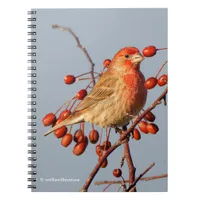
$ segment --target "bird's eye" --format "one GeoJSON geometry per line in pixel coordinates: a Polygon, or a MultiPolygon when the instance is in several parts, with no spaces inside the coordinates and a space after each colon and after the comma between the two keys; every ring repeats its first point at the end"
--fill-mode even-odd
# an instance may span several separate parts
{"type": "Polygon", "coordinates": [[[126,53],[125,58],[129,58],[129,55],[127,54],[126,53]]]}

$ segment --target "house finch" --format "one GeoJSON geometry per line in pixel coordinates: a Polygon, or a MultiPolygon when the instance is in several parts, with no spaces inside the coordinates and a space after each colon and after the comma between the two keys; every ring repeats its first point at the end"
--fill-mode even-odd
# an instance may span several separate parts
{"type": "Polygon", "coordinates": [[[138,114],[145,104],[146,100],[147,92],[146,88],[144,86],[145,79],[143,75],[140,70],[140,62],[145,59],[140,53],[138,49],[134,47],[126,47],[117,52],[117,53],[112,60],[107,71],[102,75],[94,87],[67,119],[66,119],[50,129],[44,134],[46,135],[63,126],[64,124],[65,126],[83,122],[89,122],[93,124],[99,125],[101,127],[114,127],[123,126],[127,124],[132,118],[138,114]]]}

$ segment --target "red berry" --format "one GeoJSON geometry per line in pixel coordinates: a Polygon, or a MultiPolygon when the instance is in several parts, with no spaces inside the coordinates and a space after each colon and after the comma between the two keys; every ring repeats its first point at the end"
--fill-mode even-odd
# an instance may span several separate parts
{"type": "Polygon", "coordinates": [[[137,131],[139,130],[135,128],[133,131],[132,138],[134,138],[136,140],[140,140],[141,139],[141,135],[139,131],[137,131]]]}
{"type": "Polygon", "coordinates": [[[71,113],[71,111],[69,110],[65,110],[60,113],[59,117],[61,120],[65,120],[71,113]]]}
{"type": "Polygon", "coordinates": [[[146,127],[149,132],[149,133],[154,134],[156,134],[159,130],[159,129],[157,125],[153,123],[149,124],[146,126],[146,127]]]}
{"type": "Polygon", "coordinates": [[[80,90],[76,95],[76,99],[81,100],[83,100],[86,95],[87,95],[87,91],[84,89],[80,90]]]}
{"type": "Polygon", "coordinates": [[[84,136],[84,134],[82,130],[81,129],[77,130],[74,134],[74,141],[77,143],[81,141],[82,141],[82,140],[84,136]]]}
{"type": "Polygon", "coordinates": [[[155,46],[147,46],[149,47],[145,47],[142,52],[145,57],[151,57],[155,55],[157,51],[157,50],[155,46]]]}
{"type": "MultiPolygon", "coordinates": [[[[108,162],[108,161],[109,160],[105,159],[101,166],[101,168],[105,168],[107,166],[108,162]]],[[[100,156],[98,160],[102,159],[101,158],[100,156]]]]}
{"type": "Polygon", "coordinates": [[[157,79],[155,77],[151,77],[149,78],[145,81],[144,85],[146,89],[150,89],[154,88],[157,84],[157,79]]]}
{"type": "Polygon", "coordinates": [[[85,150],[87,146],[87,143],[83,141],[81,142],[76,144],[73,149],[73,153],[78,156],[82,154],[85,150]]]}
{"type": "Polygon", "coordinates": [[[72,75],[68,75],[64,77],[64,82],[67,84],[73,84],[76,80],[76,78],[72,75]]]}
{"type": "Polygon", "coordinates": [[[111,62],[111,60],[109,59],[104,60],[104,64],[103,62],[104,67],[108,68],[111,62]]]}
{"type": "Polygon", "coordinates": [[[145,116],[144,119],[151,122],[154,122],[156,117],[155,116],[152,112],[148,112],[145,116]]]}
{"type": "Polygon", "coordinates": [[[104,141],[103,144],[103,148],[104,150],[108,150],[111,146],[111,142],[109,141],[104,141]]]}
{"type": "Polygon", "coordinates": [[[56,118],[55,114],[51,113],[48,114],[44,117],[42,121],[44,126],[48,126],[54,124],[56,122],[56,118]]]}
{"type": "Polygon", "coordinates": [[[167,84],[168,80],[168,76],[165,74],[161,76],[158,80],[158,84],[159,86],[163,86],[167,84]]]}
{"type": "Polygon", "coordinates": [[[121,177],[122,173],[121,169],[114,169],[113,171],[113,175],[116,177],[121,177]]]}
{"type": "Polygon", "coordinates": [[[92,130],[89,134],[89,139],[92,144],[96,144],[97,143],[99,138],[99,134],[97,130],[92,130]]]}
{"type": "Polygon", "coordinates": [[[103,149],[101,145],[99,143],[96,147],[96,153],[98,156],[102,156],[103,154],[103,149]]]}
{"type": "Polygon", "coordinates": [[[144,121],[140,121],[138,124],[139,129],[144,133],[148,134],[146,133],[150,132],[147,130],[147,125],[148,123],[144,121]]]}
{"type": "MultiPolygon", "coordinates": [[[[58,138],[59,138],[63,137],[66,133],[68,129],[67,128],[66,126],[63,126],[54,131],[54,135],[58,138]]],[[[56,125],[60,123],[61,122],[63,121],[60,119],[58,119],[55,124],[56,125]]]]}
{"type": "Polygon", "coordinates": [[[66,147],[71,144],[73,138],[72,134],[68,133],[62,137],[61,144],[62,146],[66,147]]]}

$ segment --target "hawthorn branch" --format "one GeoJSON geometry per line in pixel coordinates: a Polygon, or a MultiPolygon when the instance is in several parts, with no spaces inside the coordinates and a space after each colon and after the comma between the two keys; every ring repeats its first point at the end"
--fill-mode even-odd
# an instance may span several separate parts
{"type": "Polygon", "coordinates": [[[131,184],[127,190],[127,192],[132,191],[133,188],[134,190],[134,186],[135,187],[137,183],[142,177],[143,176],[156,164],[154,163],[152,163],[144,172],[139,175],[132,185],[131,184]]]}
{"type": "Polygon", "coordinates": [[[133,130],[137,125],[145,116],[146,114],[152,110],[158,105],[159,105],[164,96],[167,94],[168,90],[167,87],[162,94],[144,111],[140,116],[138,116],[128,130],[121,134],[120,139],[112,146],[108,149],[98,162],[95,167],[92,171],[85,183],[81,190],[79,191],[83,192],[87,192],[88,189],[92,181],[99,170],[102,164],[107,157],[118,147],[125,142],[127,137],[133,130]]]}
{"type": "MultiPolygon", "coordinates": [[[[124,156],[125,156],[129,171],[129,187],[135,180],[135,172],[136,170],[133,163],[130,151],[129,142],[129,138],[127,137],[125,142],[124,145],[124,156]]],[[[123,126],[125,127],[122,127],[122,133],[127,130],[127,126],[123,126]]],[[[136,189],[133,191],[136,192],[136,189]]]]}
{"type": "Polygon", "coordinates": [[[129,170],[129,185],[133,184],[133,183],[135,180],[135,167],[134,167],[130,151],[128,140],[128,138],[127,138],[125,143],[124,144],[124,152],[127,163],[129,170]]]}
{"type": "MultiPolygon", "coordinates": [[[[168,174],[163,174],[154,176],[146,177],[141,177],[139,181],[149,181],[163,178],[167,178],[168,176],[168,174]]],[[[110,184],[121,184],[121,181],[98,181],[93,184],[97,185],[110,184]]],[[[124,180],[125,183],[129,183],[129,180],[124,180]]]]}
{"type": "Polygon", "coordinates": [[[53,27],[51,28],[56,29],[56,28],[62,31],[66,31],[70,33],[73,37],[75,40],[77,44],[77,48],[78,47],[82,50],[90,64],[91,68],[90,66],[90,73],[93,85],[94,88],[95,82],[94,71],[94,67],[95,65],[92,60],[85,47],[82,46],[79,39],[76,35],[72,30],[73,29],[71,29],[67,27],[62,27],[58,25],[55,24],[51,26],[53,27]]]}

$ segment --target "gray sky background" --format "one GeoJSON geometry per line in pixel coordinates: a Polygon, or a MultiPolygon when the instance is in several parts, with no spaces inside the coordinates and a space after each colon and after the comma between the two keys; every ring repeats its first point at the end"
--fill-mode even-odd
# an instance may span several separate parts
{"type": "MultiPolygon", "coordinates": [[[[163,47],[167,47],[167,9],[57,9],[53,10],[49,9],[39,9],[37,12],[37,109],[37,161],[37,188],[35,191],[75,192],[80,190],[96,163],[98,158],[95,152],[95,145],[89,144],[84,154],[78,157],[72,154],[74,142],[67,148],[61,147],[60,140],[52,134],[43,138],[43,134],[48,128],[44,128],[41,121],[44,115],[50,112],[55,112],[58,108],[78,91],[87,85],[88,81],[73,84],[72,86],[65,85],[63,80],[65,75],[70,74],[77,75],[89,71],[90,65],[82,51],[76,45],[76,43],[70,34],[59,30],[55,30],[50,27],[54,24],[58,24],[65,27],[70,27],[78,36],[82,45],[86,47],[95,65],[95,71],[101,71],[104,59],[113,57],[117,51],[126,46],[134,46],[142,50],[145,46],[154,45],[159,48],[163,47]],[[39,178],[79,178],[81,182],[42,182],[39,178]]],[[[138,175],[146,169],[153,161],[157,164],[148,172],[148,176],[167,173],[167,107],[160,105],[153,111],[156,116],[156,123],[160,129],[157,135],[143,134],[140,141],[131,140],[130,144],[133,161],[137,169],[136,174],[138,175]]],[[[89,191],[102,191],[106,185],[100,186],[95,186],[93,182],[103,180],[114,180],[112,173],[113,169],[119,167],[122,154],[123,154],[123,145],[113,152],[108,159],[108,165],[105,169],[101,169],[91,184],[89,191]]],[[[162,51],[152,58],[146,58],[141,65],[141,70],[144,74],[146,78],[155,75],[160,67],[167,59],[167,53],[162,51]]],[[[162,192],[167,191],[167,179],[161,179],[147,182],[140,181],[137,185],[138,192],[162,192]]],[[[146,108],[157,98],[164,88],[157,87],[148,93],[146,108]]],[[[119,138],[113,131],[110,137],[112,144],[119,138]]],[[[124,178],[128,179],[128,171],[125,163],[123,171],[124,178]]],[[[117,191],[118,187],[117,184],[109,187],[108,191],[117,191]]],[[[91,125],[86,125],[85,134],[87,135],[91,129],[91,125]]],[[[162,74],[167,72],[167,68],[164,68],[162,74]]],[[[74,126],[72,130],[73,134],[77,126],[74,126]]]]}

